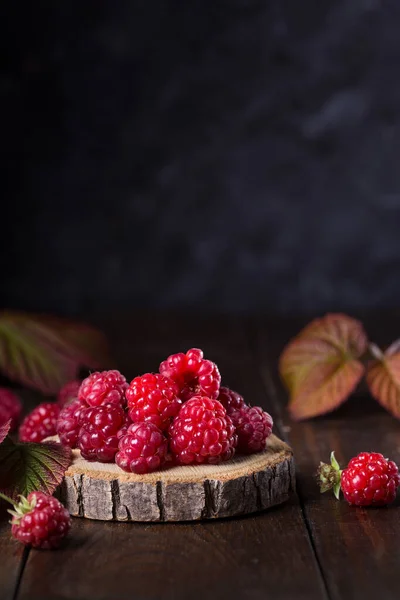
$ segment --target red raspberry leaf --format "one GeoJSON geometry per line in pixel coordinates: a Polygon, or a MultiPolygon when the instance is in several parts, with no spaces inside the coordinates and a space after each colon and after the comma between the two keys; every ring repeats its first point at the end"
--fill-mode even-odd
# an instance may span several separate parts
{"type": "Polygon", "coordinates": [[[296,336],[287,346],[280,357],[279,368],[281,377],[290,393],[289,411],[294,419],[300,420],[324,414],[333,410],[346,400],[358,384],[365,370],[363,364],[358,360],[367,349],[368,341],[362,325],[359,321],[342,314],[329,314],[322,318],[315,319],[296,336]]]}
{"type": "Polygon", "coordinates": [[[371,393],[378,402],[396,418],[400,418],[400,352],[393,353],[394,344],[391,345],[382,356],[380,360],[372,361],[368,367],[366,379],[371,393]]]}
{"type": "Polygon", "coordinates": [[[104,367],[110,367],[112,361],[109,352],[107,340],[104,334],[95,328],[84,323],[59,318],[50,316],[39,316],[35,319],[46,327],[57,333],[73,350],[75,359],[81,366],[85,366],[92,369],[100,369],[104,367]]]}
{"type": "Polygon", "coordinates": [[[4,441],[7,436],[9,431],[11,427],[11,420],[8,420],[6,423],[2,424],[0,424],[0,444],[4,441]]]}
{"type": "Polygon", "coordinates": [[[14,443],[10,438],[6,438],[4,443],[0,447],[0,491],[11,498],[15,499],[21,494],[26,496],[32,491],[38,490],[49,494],[53,493],[61,482],[71,462],[71,454],[70,449],[54,442],[42,443],[14,443]]]}
{"type": "Polygon", "coordinates": [[[91,327],[60,319],[42,316],[30,315],[18,312],[1,312],[0,317],[0,370],[11,379],[38,390],[45,394],[55,394],[68,381],[75,378],[80,366],[96,369],[110,365],[105,339],[102,334],[91,327]]]}

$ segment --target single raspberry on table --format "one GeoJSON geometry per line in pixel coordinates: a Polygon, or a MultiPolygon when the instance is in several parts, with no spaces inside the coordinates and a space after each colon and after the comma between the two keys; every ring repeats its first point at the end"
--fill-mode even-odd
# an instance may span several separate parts
{"type": "Polygon", "coordinates": [[[84,401],[90,406],[94,407],[106,404],[118,404],[124,407],[126,403],[125,394],[128,385],[124,376],[118,370],[111,370],[100,372],[94,372],[83,381],[79,390],[79,398],[84,401]]]}
{"type": "Polygon", "coordinates": [[[147,373],[146,375],[135,377],[126,392],[129,415],[133,423],[148,422],[152,423],[162,430],[166,430],[169,426],[172,418],[176,416],[180,409],[182,402],[177,396],[179,390],[177,384],[170,379],[160,374],[147,373]]]}
{"type": "Polygon", "coordinates": [[[72,380],[64,385],[60,390],[57,397],[57,402],[62,409],[65,406],[78,398],[78,393],[81,385],[81,381],[77,380],[72,380]]]}
{"type": "Polygon", "coordinates": [[[229,459],[234,455],[237,439],[234,426],[225,409],[219,401],[202,396],[195,396],[185,403],[170,427],[169,432],[171,449],[178,463],[185,464],[207,463],[216,464],[229,459]]]}
{"type": "Polygon", "coordinates": [[[23,421],[19,429],[19,439],[23,442],[33,442],[37,443],[48,437],[56,435],[57,431],[57,421],[60,411],[60,407],[55,403],[48,402],[44,403],[41,403],[28,414],[23,421]]]}
{"type": "Polygon", "coordinates": [[[54,497],[38,491],[34,491],[29,494],[27,498],[20,496],[20,502],[15,502],[1,494],[2,498],[13,504],[15,510],[8,510],[13,517],[11,522],[12,526],[12,534],[14,538],[26,545],[41,549],[54,549],[58,547],[63,539],[67,534],[71,525],[71,519],[69,513],[61,503],[54,497]]]}
{"type": "Polygon", "coordinates": [[[0,388],[0,425],[4,424],[10,420],[11,420],[11,425],[10,430],[12,431],[16,429],[21,416],[22,410],[22,405],[19,397],[10,390],[6,388],[0,388]]]}
{"type": "Polygon", "coordinates": [[[349,461],[347,468],[343,470],[341,478],[341,488],[344,496],[348,503],[361,506],[374,505],[378,506],[392,503],[396,496],[397,489],[400,483],[399,471],[397,465],[392,461],[385,459],[383,455],[379,453],[370,453],[364,452],[349,461]]]}
{"type": "Polygon", "coordinates": [[[387,459],[380,453],[363,452],[351,459],[347,467],[342,471],[332,451],[330,465],[321,462],[317,473],[322,493],[332,488],[338,499],[341,489],[345,499],[350,505],[363,506],[383,506],[391,503],[395,500],[398,487],[400,483],[400,477],[398,467],[394,462],[387,459]]]}
{"type": "Polygon", "coordinates": [[[272,432],[273,420],[271,416],[260,407],[251,407],[244,405],[238,409],[230,409],[229,414],[235,427],[238,438],[237,451],[244,454],[250,454],[259,452],[265,449],[266,441],[272,432]]]}
{"type": "Polygon", "coordinates": [[[223,405],[226,410],[228,415],[229,415],[232,410],[236,410],[240,409],[246,405],[242,396],[236,392],[227,387],[222,386],[224,387],[220,387],[219,394],[217,400],[223,405]]]}
{"type": "Polygon", "coordinates": [[[90,461],[109,462],[113,462],[118,448],[118,441],[125,431],[124,427],[127,419],[124,411],[119,404],[109,404],[95,407],[90,407],[81,412],[80,419],[81,427],[78,434],[77,445],[81,452],[82,457],[90,461]]]}
{"type": "Polygon", "coordinates": [[[130,425],[125,435],[121,437],[119,442],[118,451],[115,457],[115,461],[119,467],[126,471],[140,474],[144,474],[158,469],[162,467],[166,460],[168,449],[168,443],[167,439],[159,428],[151,422],[135,423],[130,425]]]}
{"type": "Polygon", "coordinates": [[[160,364],[159,370],[161,374],[172,379],[178,385],[179,391],[178,395],[184,402],[194,396],[202,395],[215,400],[218,396],[221,378],[217,365],[211,361],[203,358],[203,351],[199,349],[193,348],[185,353],[173,354],[160,364]]]}
{"type": "Polygon", "coordinates": [[[71,448],[76,448],[78,435],[80,428],[80,418],[83,411],[89,407],[84,401],[77,399],[66,405],[61,411],[57,420],[57,433],[62,444],[71,448]]]}

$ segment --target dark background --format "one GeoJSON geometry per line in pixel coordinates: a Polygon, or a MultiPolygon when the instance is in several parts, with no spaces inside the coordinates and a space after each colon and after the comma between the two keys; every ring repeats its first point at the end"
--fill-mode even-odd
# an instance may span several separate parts
{"type": "Polygon", "coordinates": [[[0,305],[78,315],[93,310],[121,310],[133,307],[198,308],[213,310],[288,312],[390,307],[398,305],[400,254],[400,3],[394,0],[317,0],[143,2],[139,1],[3,3],[1,19],[2,190],[0,249],[1,286],[0,305]]]}

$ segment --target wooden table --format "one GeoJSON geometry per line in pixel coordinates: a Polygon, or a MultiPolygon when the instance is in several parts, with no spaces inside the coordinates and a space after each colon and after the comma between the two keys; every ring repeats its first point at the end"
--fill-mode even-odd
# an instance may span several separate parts
{"type": "MultiPolygon", "coordinates": [[[[332,415],[302,423],[292,423],[285,412],[287,397],[277,377],[277,360],[283,345],[305,324],[306,319],[285,319],[181,316],[142,314],[136,317],[121,316],[98,322],[109,336],[117,364],[128,378],[146,371],[156,370],[161,359],[172,352],[201,346],[208,357],[219,363],[224,383],[241,392],[252,404],[261,405],[274,415],[276,432],[294,448],[297,471],[297,491],[288,503],[261,514],[239,519],[177,524],[123,524],[74,519],[72,532],[66,545],[57,552],[43,552],[25,549],[11,539],[8,523],[2,518],[0,528],[0,597],[5,600],[95,599],[182,600],[189,598],[303,600],[325,599],[396,600],[400,597],[400,532],[399,503],[387,509],[352,509],[343,501],[337,502],[332,495],[320,495],[314,480],[315,469],[321,458],[327,460],[332,448],[342,464],[361,450],[377,450],[400,463],[400,425],[362,391],[332,415]]],[[[400,314],[390,320],[370,319],[365,324],[373,340],[384,345],[400,334],[400,314]]]]}

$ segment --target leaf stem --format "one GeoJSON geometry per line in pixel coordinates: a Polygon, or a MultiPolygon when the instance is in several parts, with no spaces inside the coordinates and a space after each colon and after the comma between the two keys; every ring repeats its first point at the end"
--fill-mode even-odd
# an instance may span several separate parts
{"type": "Polygon", "coordinates": [[[7,502],[9,502],[14,508],[15,504],[12,499],[7,496],[4,494],[0,492],[0,498],[1,498],[7,502]]]}
{"type": "Polygon", "coordinates": [[[385,355],[389,357],[399,352],[400,348],[400,339],[395,340],[397,341],[392,342],[385,352],[385,355]]]}
{"type": "Polygon", "coordinates": [[[383,361],[384,359],[384,354],[380,348],[374,343],[371,342],[368,347],[369,354],[376,360],[383,361]]]}

